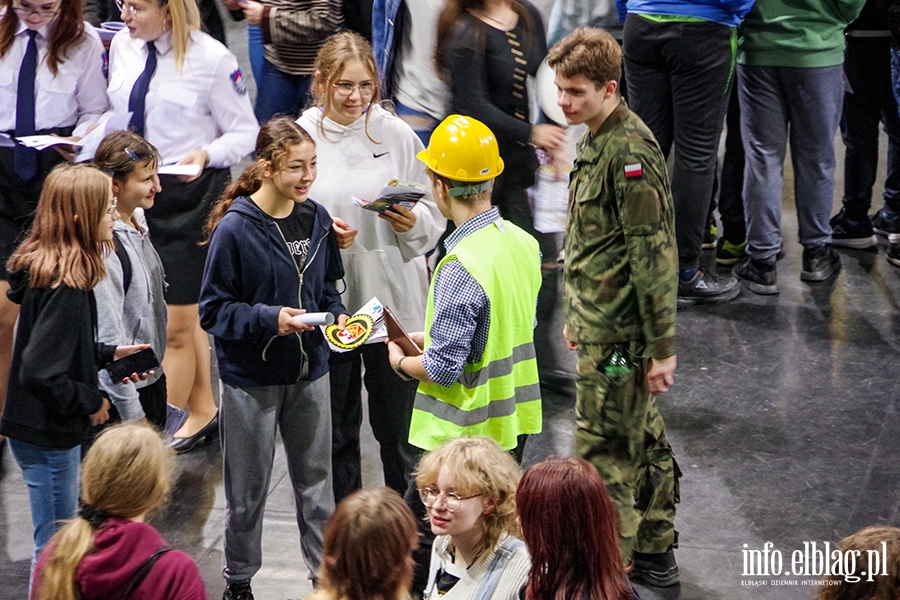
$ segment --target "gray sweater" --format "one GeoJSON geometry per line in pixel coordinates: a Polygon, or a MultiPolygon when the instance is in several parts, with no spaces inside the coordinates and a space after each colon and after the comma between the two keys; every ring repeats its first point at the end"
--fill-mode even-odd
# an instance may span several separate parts
{"type": "MultiPolygon", "coordinates": [[[[132,275],[127,296],[124,292],[123,271],[118,255],[113,251],[103,260],[108,274],[94,289],[98,313],[98,341],[113,345],[150,344],[158,359],[162,361],[165,351],[167,315],[163,293],[165,284],[162,264],[150,240],[142,210],[137,209],[133,216],[140,228],[136,229],[117,220],[114,225],[114,231],[121,241],[130,260],[132,275]]],[[[101,388],[106,391],[124,421],[138,420],[144,417],[137,389],[152,384],[162,376],[162,366],[145,381],[124,384],[112,382],[105,368],[99,375],[101,388]]]]}

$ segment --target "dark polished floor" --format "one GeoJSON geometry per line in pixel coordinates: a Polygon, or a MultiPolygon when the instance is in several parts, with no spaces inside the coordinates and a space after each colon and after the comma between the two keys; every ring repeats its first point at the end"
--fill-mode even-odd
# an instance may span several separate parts
{"type": "MultiPolygon", "coordinates": [[[[784,258],[778,262],[780,296],[762,297],[746,291],[732,303],[715,307],[697,307],[679,312],[677,385],[659,401],[683,475],[677,525],[682,538],[677,555],[683,583],[667,590],[640,589],[644,599],[681,597],[688,600],[812,598],[812,577],[748,577],[743,574],[743,549],[758,550],[770,541],[789,567],[791,553],[807,542],[833,542],[870,524],[900,525],[900,270],[885,261],[883,241],[877,251],[840,251],[844,270],[827,282],[812,285],[799,282],[801,248],[797,243],[789,165],[786,169],[784,258]]],[[[221,562],[224,509],[220,452],[213,444],[179,458],[177,478],[169,505],[152,520],[171,544],[192,554],[202,570],[211,599],[222,595],[221,562]]],[[[265,518],[263,567],[254,580],[254,591],[260,600],[306,597],[311,590],[302,560],[285,460],[279,446],[265,518]]],[[[17,466],[6,450],[0,464],[0,600],[26,598],[32,531],[26,489],[17,466]]],[[[561,316],[557,306],[545,331],[541,331],[545,381],[554,385],[544,394],[544,432],[529,439],[525,457],[526,466],[554,453],[571,453],[574,399],[564,386],[574,360],[560,340],[561,316]]],[[[366,485],[380,484],[377,444],[366,430],[364,456],[366,485]]],[[[839,166],[835,205],[839,205],[842,174],[839,166]]],[[[880,208],[881,186],[874,193],[880,208]]],[[[233,36],[238,48],[244,37],[233,36]]]]}

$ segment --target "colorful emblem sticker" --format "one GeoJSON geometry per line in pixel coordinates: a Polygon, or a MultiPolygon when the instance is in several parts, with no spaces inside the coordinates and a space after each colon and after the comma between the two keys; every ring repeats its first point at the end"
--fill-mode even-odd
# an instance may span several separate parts
{"type": "Polygon", "coordinates": [[[335,346],[344,349],[353,349],[358,347],[364,343],[370,336],[374,328],[374,321],[369,315],[363,314],[357,314],[346,321],[343,331],[335,324],[328,325],[325,329],[325,335],[328,341],[335,346]]]}
{"type": "Polygon", "coordinates": [[[241,70],[238,68],[230,74],[230,78],[232,82],[234,88],[236,92],[240,95],[246,95],[247,91],[246,85],[242,74],[241,70]]]}

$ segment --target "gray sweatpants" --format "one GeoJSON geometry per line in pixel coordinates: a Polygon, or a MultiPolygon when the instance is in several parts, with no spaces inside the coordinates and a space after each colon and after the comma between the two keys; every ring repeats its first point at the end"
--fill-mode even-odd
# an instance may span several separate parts
{"type": "Polygon", "coordinates": [[[783,171],[787,143],[790,143],[794,174],[794,192],[799,228],[799,242],[806,248],[832,243],[830,221],[833,199],[835,162],[834,139],[841,116],[844,92],[843,67],[799,68],[738,65],[738,71],[741,129],[746,157],[743,193],[747,231],[748,255],[758,261],[774,263],[782,243],[781,222],[783,171]]]}
{"type": "Polygon", "coordinates": [[[329,376],[326,375],[314,381],[303,381],[292,385],[260,387],[241,389],[221,383],[220,426],[226,502],[224,553],[224,577],[228,582],[249,579],[259,570],[262,560],[261,543],[264,512],[274,459],[276,426],[281,431],[294,498],[303,554],[311,578],[317,576],[322,556],[324,527],[334,508],[331,466],[331,420],[329,376]]]}

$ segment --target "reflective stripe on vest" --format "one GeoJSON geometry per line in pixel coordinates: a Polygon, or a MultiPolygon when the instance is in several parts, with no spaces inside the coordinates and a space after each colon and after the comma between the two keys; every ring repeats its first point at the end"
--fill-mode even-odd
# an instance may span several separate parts
{"type": "MultiPolygon", "coordinates": [[[[410,444],[430,451],[448,439],[466,436],[485,435],[493,438],[505,449],[515,448],[519,434],[539,433],[541,429],[540,389],[533,340],[533,327],[537,294],[541,284],[539,249],[533,237],[506,221],[500,221],[467,235],[440,264],[438,270],[449,260],[458,260],[481,286],[490,301],[490,320],[487,343],[480,363],[466,364],[459,380],[448,388],[437,384],[419,383],[410,429],[410,444]]],[[[437,272],[433,278],[426,311],[426,349],[430,342],[430,329],[434,313],[434,282],[437,272]]]]}

